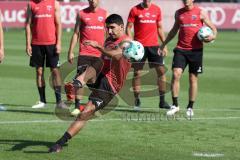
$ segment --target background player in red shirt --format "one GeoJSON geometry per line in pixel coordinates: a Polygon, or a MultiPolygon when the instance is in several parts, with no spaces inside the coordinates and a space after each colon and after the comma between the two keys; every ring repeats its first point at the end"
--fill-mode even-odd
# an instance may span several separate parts
{"type": "Polygon", "coordinates": [[[3,61],[4,57],[4,47],[3,36],[4,38],[3,34],[3,30],[1,20],[1,10],[0,13],[0,63],[3,61]]]}
{"type": "MultiPolygon", "coordinates": [[[[69,63],[73,63],[74,54],[73,51],[76,44],[80,37],[79,51],[77,71],[77,74],[75,78],[79,79],[81,84],[87,83],[92,77],[96,77],[97,73],[99,73],[103,65],[101,57],[101,52],[93,47],[84,45],[83,42],[87,40],[92,40],[96,41],[101,45],[103,45],[105,37],[105,29],[104,25],[107,14],[106,10],[99,7],[99,0],[88,0],[90,6],[85,9],[80,11],[77,15],[76,21],[75,28],[71,41],[68,53],[68,59],[69,63]]],[[[77,116],[82,108],[80,104],[80,100],[82,99],[83,91],[83,87],[76,87],[75,100],[75,109],[71,113],[72,115],[77,116]]]]}
{"type": "Polygon", "coordinates": [[[197,95],[198,83],[198,74],[203,72],[202,71],[203,44],[198,38],[197,35],[198,31],[203,25],[203,23],[208,26],[213,30],[213,36],[208,37],[203,41],[209,42],[215,39],[217,34],[216,28],[210,20],[207,14],[202,10],[194,5],[193,2],[195,0],[184,0],[184,7],[176,11],[175,16],[175,22],[173,27],[169,33],[166,39],[163,43],[160,48],[162,50],[168,42],[172,40],[179,30],[178,42],[176,47],[174,50],[174,54],[172,68],[173,68],[172,85],[172,93],[173,105],[166,115],[173,115],[179,111],[178,101],[178,97],[180,88],[180,79],[184,70],[187,65],[189,65],[189,103],[187,109],[186,116],[190,117],[194,115],[193,110],[193,104],[195,101],[197,95]]]}
{"type": "Polygon", "coordinates": [[[139,109],[141,103],[140,100],[140,94],[141,78],[140,80],[141,75],[141,71],[143,68],[146,59],[148,59],[150,69],[151,68],[155,68],[157,75],[157,82],[159,89],[160,102],[159,105],[160,108],[165,108],[169,109],[170,107],[165,101],[165,97],[166,85],[165,87],[166,80],[164,64],[164,58],[167,54],[167,48],[164,48],[164,52],[161,54],[158,53],[159,46],[158,37],[163,42],[165,39],[165,37],[162,25],[162,18],[161,9],[156,5],[151,2],[151,0],[143,0],[143,2],[137,5],[132,8],[129,14],[126,32],[128,36],[132,37],[132,29],[134,26],[134,39],[142,43],[144,47],[145,51],[145,55],[140,63],[133,63],[132,65],[134,69],[134,75],[132,83],[133,87],[134,94],[135,100],[135,109],[139,109]]]}
{"type": "Polygon", "coordinates": [[[35,67],[36,69],[37,86],[39,92],[40,100],[37,104],[32,106],[32,108],[41,108],[45,107],[46,102],[45,91],[44,68],[44,64],[46,60],[46,67],[50,67],[53,79],[52,79],[55,92],[57,106],[61,106],[65,104],[61,100],[61,80],[60,73],[58,68],[60,64],[59,63],[59,55],[61,51],[61,37],[62,31],[60,17],[60,6],[58,1],[52,0],[31,0],[27,7],[26,33],[26,51],[30,59],[30,66],[35,67]]]}
{"type": "Polygon", "coordinates": [[[95,41],[86,41],[85,44],[96,48],[104,54],[102,55],[108,56],[109,59],[104,58],[105,63],[103,69],[100,74],[97,78],[96,82],[92,85],[93,89],[94,89],[89,97],[89,101],[86,106],[83,112],[80,113],[77,118],[70,126],[67,131],[49,150],[49,152],[61,152],[62,147],[65,143],[79,132],[85,125],[87,121],[94,115],[95,111],[101,109],[107,105],[111,100],[119,91],[122,87],[124,82],[126,79],[127,74],[131,67],[131,63],[123,56],[123,50],[121,45],[125,40],[130,40],[124,33],[124,26],[122,17],[116,14],[111,14],[106,20],[106,25],[107,31],[109,36],[105,42],[104,48],[95,41]]]}

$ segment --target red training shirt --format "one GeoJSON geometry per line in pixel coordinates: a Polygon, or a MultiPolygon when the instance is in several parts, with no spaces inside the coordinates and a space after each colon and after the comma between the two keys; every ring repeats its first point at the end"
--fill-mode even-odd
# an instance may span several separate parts
{"type": "Polygon", "coordinates": [[[177,47],[175,48],[178,48],[186,50],[199,49],[203,48],[203,43],[198,39],[197,34],[199,30],[203,25],[203,22],[201,21],[200,14],[201,10],[200,8],[195,6],[195,7],[190,10],[188,10],[184,8],[179,9],[177,12],[177,17],[176,17],[180,27],[179,31],[177,47]]]}
{"type": "Polygon", "coordinates": [[[89,8],[87,8],[79,12],[80,16],[80,39],[80,43],[79,54],[82,55],[92,56],[99,57],[101,56],[101,52],[93,47],[84,45],[83,42],[86,40],[91,40],[96,41],[101,45],[105,44],[104,43],[105,29],[105,21],[107,13],[104,9],[98,8],[96,11],[96,12],[89,11],[89,8]]]}
{"type": "Polygon", "coordinates": [[[142,43],[144,47],[145,46],[157,46],[159,45],[158,40],[158,32],[157,23],[162,20],[161,15],[161,9],[157,5],[153,4],[148,8],[144,8],[142,5],[142,3],[139,4],[131,9],[130,14],[129,12],[128,22],[134,23],[134,39],[142,43]]]}
{"type": "MultiPolygon", "coordinates": [[[[121,60],[115,60],[117,59],[106,57],[108,56],[103,56],[104,64],[102,72],[106,77],[107,78],[110,85],[114,92],[114,93],[118,93],[123,86],[126,79],[128,73],[131,68],[131,63],[127,59],[122,56],[120,59],[121,60]]],[[[113,39],[109,38],[105,41],[105,48],[110,49],[114,49],[118,47],[119,47],[119,43],[120,43],[129,36],[125,35],[124,35],[122,36],[116,40],[111,40],[113,39]]]]}
{"type": "Polygon", "coordinates": [[[37,45],[51,45],[56,44],[56,35],[55,16],[55,0],[31,0],[30,2],[30,6],[32,14],[32,24],[31,28],[32,34],[32,44],[37,45]]]}

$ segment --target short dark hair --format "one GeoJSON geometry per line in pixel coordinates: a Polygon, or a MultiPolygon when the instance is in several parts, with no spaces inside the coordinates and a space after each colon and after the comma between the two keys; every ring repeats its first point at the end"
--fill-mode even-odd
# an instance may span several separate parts
{"type": "Polygon", "coordinates": [[[117,14],[112,14],[108,16],[105,22],[107,24],[113,24],[114,23],[118,25],[124,25],[124,24],[123,20],[121,16],[117,14]]]}

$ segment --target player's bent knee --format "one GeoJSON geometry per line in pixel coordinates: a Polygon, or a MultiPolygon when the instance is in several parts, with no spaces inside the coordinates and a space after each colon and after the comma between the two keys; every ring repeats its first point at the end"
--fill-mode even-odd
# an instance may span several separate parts
{"type": "Polygon", "coordinates": [[[83,88],[82,82],[77,79],[73,79],[73,83],[72,83],[75,88],[83,88]]]}

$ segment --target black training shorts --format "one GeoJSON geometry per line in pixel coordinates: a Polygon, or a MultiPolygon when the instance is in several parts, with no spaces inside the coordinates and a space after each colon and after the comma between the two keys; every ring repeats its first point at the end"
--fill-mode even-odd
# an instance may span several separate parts
{"type": "Polygon", "coordinates": [[[203,67],[202,69],[203,53],[203,49],[189,50],[185,50],[177,48],[175,48],[174,51],[174,55],[173,59],[172,68],[182,68],[183,70],[183,72],[188,64],[189,66],[189,73],[194,73],[199,74],[197,73],[202,73],[203,67]]]}
{"type": "Polygon", "coordinates": [[[78,64],[77,71],[77,75],[81,75],[84,71],[85,73],[86,68],[90,66],[92,66],[96,71],[97,76],[101,71],[103,66],[103,60],[101,58],[92,56],[79,55],[78,58],[78,62],[77,66],[78,64]]]}
{"type": "Polygon", "coordinates": [[[90,95],[89,96],[89,100],[94,104],[96,108],[95,111],[96,111],[103,108],[114,98],[115,94],[112,89],[112,88],[109,83],[107,78],[102,74],[100,73],[98,77],[97,78],[96,82],[93,84],[87,84],[87,85],[90,89],[92,91],[90,95]]]}
{"type": "Polygon", "coordinates": [[[33,45],[32,43],[32,55],[30,59],[30,66],[35,67],[44,67],[45,61],[46,59],[46,67],[55,68],[60,66],[59,59],[59,54],[56,53],[56,45],[33,45]]]}

